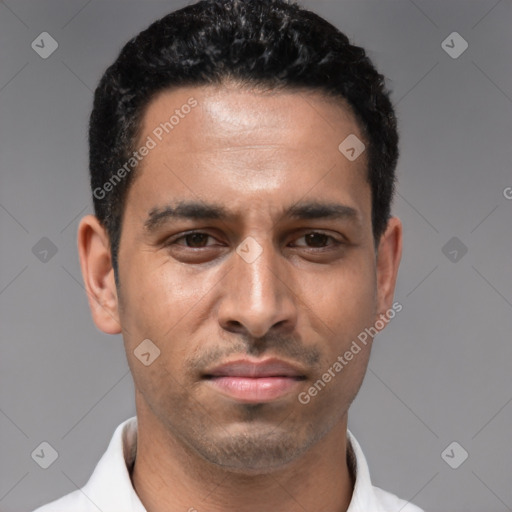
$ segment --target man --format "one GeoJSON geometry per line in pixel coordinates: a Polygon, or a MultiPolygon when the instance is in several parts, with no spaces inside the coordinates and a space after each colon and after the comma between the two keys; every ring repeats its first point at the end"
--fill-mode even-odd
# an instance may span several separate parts
{"type": "Polygon", "coordinates": [[[95,212],[80,221],[78,239],[81,267],[95,324],[107,334],[122,333],[136,391],[137,416],[121,423],[87,486],[41,508],[37,512],[112,512],[243,511],[416,512],[420,509],[372,485],[361,446],[347,429],[347,412],[363,381],[374,333],[383,328],[401,305],[392,301],[401,252],[401,222],[390,215],[398,141],[395,116],[382,80],[362,49],[351,45],[345,36],[319,16],[283,0],[205,0],[165,16],[128,43],[97,87],[90,125],[90,170],[95,212]]]}

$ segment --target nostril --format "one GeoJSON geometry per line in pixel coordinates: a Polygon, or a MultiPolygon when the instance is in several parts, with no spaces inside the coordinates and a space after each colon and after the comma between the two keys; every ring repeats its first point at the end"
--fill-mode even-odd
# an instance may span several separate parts
{"type": "Polygon", "coordinates": [[[230,320],[226,322],[225,321],[224,327],[227,331],[238,333],[244,330],[244,328],[241,322],[234,320],[230,320]]]}

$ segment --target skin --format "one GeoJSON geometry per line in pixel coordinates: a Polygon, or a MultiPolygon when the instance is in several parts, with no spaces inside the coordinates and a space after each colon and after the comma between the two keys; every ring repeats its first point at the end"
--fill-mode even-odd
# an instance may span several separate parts
{"type": "Polygon", "coordinates": [[[354,117],[344,103],[312,92],[246,90],[230,82],[224,85],[174,89],[155,96],[146,110],[140,136],[141,143],[192,96],[199,103],[142,161],[127,197],[119,253],[120,290],[116,289],[107,233],[93,215],[86,216],[80,223],[78,238],[81,267],[94,320],[99,329],[110,334],[122,333],[136,391],[136,407],[139,424],[137,456],[132,477],[133,486],[149,512],[172,511],[345,511],[350,503],[354,481],[347,464],[347,412],[359,389],[367,367],[371,342],[306,405],[299,403],[298,393],[308,390],[349,347],[354,339],[391,307],[401,252],[402,227],[398,218],[391,218],[376,250],[371,226],[371,191],[367,178],[365,152],[352,163],[339,152],[338,144],[352,133],[365,140],[354,117]],[[298,366],[305,377],[287,394],[271,402],[250,405],[224,396],[201,377],[208,368],[243,357],[259,358],[276,357],[298,366]],[[153,231],[144,228],[149,214],[187,200],[223,205],[233,215],[226,219],[169,219],[156,223],[153,231]],[[283,215],[291,205],[308,201],[336,203],[352,208],[356,214],[339,218],[294,219],[283,215]],[[160,349],[160,356],[147,367],[134,356],[134,349],[147,337],[160,349]],[[262,249],[260,256],[249,264],[235,250],[250,235],[262,249]],[[198,230],[205,235],[183,238],[188,230],[198,230]]]}

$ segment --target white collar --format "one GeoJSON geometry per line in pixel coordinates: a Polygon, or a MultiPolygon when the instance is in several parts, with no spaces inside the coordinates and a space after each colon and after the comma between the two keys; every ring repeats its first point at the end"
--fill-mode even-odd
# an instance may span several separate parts
{"type": "MultiPolygon", "coordinates": [[[[130,476],[136,454],[137,444],[137,417],[133,416],[122,423],[116,428],[108,447],[85,486],[53,502],[38,509],[34,512],[88,512],[147,512],[133,487],[130,476]]],[[[349,463],[356,477],[352,498],[347,512],[423,512],[419,508],[398,498],[394,495],[372,485],[368,466],[360,445],[351,432],[347,430],[349,457],[349,463]]]]}

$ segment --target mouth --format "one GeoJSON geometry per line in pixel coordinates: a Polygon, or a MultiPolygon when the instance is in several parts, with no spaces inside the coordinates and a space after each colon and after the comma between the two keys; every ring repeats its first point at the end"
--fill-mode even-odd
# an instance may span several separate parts
{"type": "Polygon", "coordinates": [[[269,359],[261,361],[253,361],[245,359],[226,363],[207,371],[203,376],[203,380],[216,391],[236,401],[244,403],[261,403],[274,401],[287,395],[294,391],[306,377],[303,370],[282,360],[274,359],[269,359]]]}

